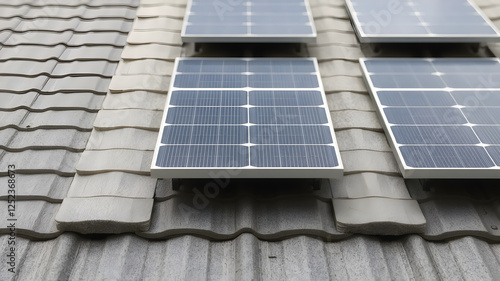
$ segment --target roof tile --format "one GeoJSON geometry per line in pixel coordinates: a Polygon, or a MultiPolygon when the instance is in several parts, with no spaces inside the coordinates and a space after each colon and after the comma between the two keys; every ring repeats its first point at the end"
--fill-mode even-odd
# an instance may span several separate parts
{"type": "Polygon", "coordinates": [[[167,95],[158,93],[143,91],[134,91],[132,92],[128,92],[108,94],[102,106],[103,109],[141,109],[156,110],[160,111],[164,109],[165,102],[167,95]]]}
{"type": "Polygon", "coordinates": [[[121,57],[125,60],[151,59],[160,59],[165,60],[172,61],[181,54],[181,47],[175,46],[156,44],[148,44],[144,45],[127,45],[124,49],[121,57]]]}
{"type": "Polygon", "coordinates": [[[162,111],[157,111],[138,109],[128,109],[124,110],[100,110],[95,120],[94,127],[100,130],[105,130],[121,128],[132,128],[145,129],[155,131],[159,129],[161,121],[162,115],[162,111]]]}
{"type": "Polygon", "coordinates": [[[152,31],[155,30],[162,30],[176,32],[181,32],[183,20],[179,19],[175,19],[166,17],[155,17],[153,18],[137,18],[134,23],[133,30],[139,31],[144,30],[152,31]]]}
{"type": "Polygon", "coordinates": [[[113,93],[117,92],[136,91],[151,91],[155,92],[166,93],[168,90],[170,82],[170,77],[166,76],[154,75],[132,75],[118,76],[118,75],[113,77],[111,82],[109,86],[109,90],[113,93]]]}
{"type": "Polygon", "coordinates": [[[116,71],[117,75],[129,75],[146,74],[161,75],[170,76],[173,71],[174,63],[169,61],[162,60],[148,59],[144,59],[140,60],[130,60],[120,61],[116,71]]]}
{"type": "Polygon", "coordinates": [[[341,152],[342,159],[344,164],[344,174],[346,175],[356,173],[369,172],[373,172],[386,174],[393,175],[400,175],[399,169],[395,160],[394,156],[392,152],[384,152],[365,150],[353,150],[351,151],[347,151],[341,152]]]}
{"type": "Polygon", "coordinates": [[[354,110],[344,110],[342,111],[336,111],[331,113],[333,125],[336,130],[355,129],[354,128],[371,130],[382,131],[382,129],[375,112],[370,112],[354,110]]]}
{"type": "Polygon", "coordinates": [[[154,150],[155,144],[158,136],[158,132],[154,131],[131,128],[124,128],[122,129],[109,130],[103,131],[97,130],[93,130],[87,145],[87,149],[93,150],[112,149],[117,149],[122,148],[122,149],[145,150],[154,150]]]}
{"type": "Polygon", "coordinates": [[[0,164],[2,168],[0,168],[0,175],[4,176],[7,175],[7,169],[8,165],[16,165],[16,172],[20,174],[31,174],[54,173],[63,176],[71,176],[75,174],[75,167],[77,162],[80,157],[81,153],[68,151],[63,149],[43,150],[26,150],[19,152],[10,152],[0,149],[0,164]]]}
{"type": "Polygon", "coordinates": [[[133,231],[147,230],[149,226],[151,211],[153,204],[153,199],[140,199],[132,198],[110,197],[78,198],[69,198],[65,198],[55,219],[57,223],[57,228],[62,231],[76,231],[82,233],[117,233],[133,231]]]}
{"type": "Polygon", "coordinates": [[[113,149],[111,150],[85,150],[81,156],[80,160],[76,166],[76,169],[80,175],[87,175],[94,174],[117,171],[131,173],[141,175],[150,175],[150,168],[153,152],[140,151],[125,149],[113,149]]]}
{"type": "Polygon", "coordinates": [[[74,179],[68,192],[67,197],[80,198],[102,196],[110,196],[132,198],[140,198],[149,199],[153,197],[155,189],[156,179],[150,177],[121,172],[111,172],[92,175],[75,175],[74,179]]]}
{"type": "Polygon", "coordinates": [[[137,13],[137,17],[139,18],[160,17],[169,17],[182,19],[184,16],[185,12],[185,8],[167,5],[162,5],[160,6],[142,6],[138,9],[137,13]]]}
{"type": "Polygon", "coordinates": [[[344,199],[333,199],[333,204],[335,211],[337,229],[343,232],[350,232],[370,234],[387,235],[399,235],[409,233],[422,233],[425,229],[426,221],[422,213],[416,200],[406,200],[386,198],[377,198],[344,199]]]}
{"type": "Polygon", "coordinates": [[[365,150],[387,152],[391,151],[385,136],[385,134],[377,132],[367,130],[357,129],[346,129],[348,130],[343,130],[336,133],[338,144],[340,151],[365,150]]]}
{"type": "MultiPolygon", "coordinates": [[[[38,200],[42,200],[53,203],[60,203],[66,196],[72,181],[74,177],[65,177],[54,174],[23,174],[17,178],[19,188],[16,191],[16,199],[19,201],[38,200]]],[[[0,190],[0,200],[7,200],[8,193],[8,189],[5,188],[0,190]]],[[[0,181],[7,182],[7,177],[0,177],[0,181]]],[[[29,202],[25,202],[23,204],[29,204],[29,202]]]]}
{"type": "Polygon", "coordinates": [[[340,179],[331,179],[330,181],[333,197],[337,199],[351,199],[373,197],[380,197],[398,199],[412,199],[407,189],[404,181],[401,177],[385,175],[376,173],[361,173],[359,174],[347,175],[340,179]]]}
{"type": "Polygon", "coordinates": [[[127,43],[132,44],[146,44],[153,43],[171,45],[177,46],[181,46],[182,44],[181,38],[178,32],[160,31],[133,31],[128,35],[127,43]]]}

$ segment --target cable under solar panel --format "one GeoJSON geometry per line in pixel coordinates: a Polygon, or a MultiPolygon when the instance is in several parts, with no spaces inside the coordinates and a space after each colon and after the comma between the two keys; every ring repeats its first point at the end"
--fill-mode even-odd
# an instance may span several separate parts
{"type": "Polygon", "coordinates": [[[364,76],[373,98],[376,103],[387,135],[395,154],[404,177],[409,178],[500,178],[500,61],[496,58],[468,59],[374,59],[360,59],[364,76]]]}
{"type": "Polygon", "coordinates": [[[352,19],[355,31],[361,43],[405,43],[409,42],[424,43],[437,42],[441,43],[450,42],[471,42],[475,43],[491,41],[500,41],[500,33],[494,25],[471,0],[420,0],[416,1],[402,0],[346,0],[347,9],[352,19]]]}
{"type": "Polygon", "coordinates": [[[183,42],[207,43],[211,42],[222,43],[236,43],[247,42],[257,43],[261,42],[270,43],[310,43],[316,41],[316,32],[308,0],[239,0],[233,1],[209,0],[189,0],[181,34],[183,42]]]}
{"type": "Polygon", "coordinates": [[[343,169],[316,60],[305,58],[284,59],[178,58],[176,61],[166,106],[151,169],[152,176],[170,178],[208,178],[217,177],[217,173],[231,171],[231,177],[238,178],[333,178],[342,176],[343,169]]]}

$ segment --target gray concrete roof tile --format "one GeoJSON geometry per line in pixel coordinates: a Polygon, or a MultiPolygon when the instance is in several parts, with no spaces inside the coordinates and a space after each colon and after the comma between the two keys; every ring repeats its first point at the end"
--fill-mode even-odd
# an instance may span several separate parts
{"type": "Polygon", "coordinates": [[[56,66],[58,62],[56,60],[40,61],[13,60],[12,60],[8,60],[6,61],[0,62],[0,70],[2,75],[10,75],[15,74],[21,76],[37,76],[41,74],[50,75],[52,71],[56,66]]]}
{"type": "Polygon", "coordinates": [[[75,129],[83,131],[87,131],[91,129],[96,114],[84,111],[78,110],[65,110],[61,111],[49,110],[50,111],[38,112],[31,112],[26,116],[21,124],[22,128],[28,128],[35,129],[39,128],[50,129],[75,129]]]}
{"type": "Polygon", "coordinates": [[[11,76],[0,76],[0,92],[9,92],[13,93],[15,92],[20,93],[24,93],[30,91],[35,91],[41,89],[46,83],[50,79],[46,76],[29,77],[11,76]]]}
{"type": "Polygon", "coordinates": [[[109,130],[103,131],[97,130],[93,130],[87,145],[87,149],[93,150],[114,149],[128,149],[150,151],[154,150],[156,142],[158,136],[158,132],[154,131],[131,128],[124,128],[122,129],[109,130]]]}
{"type": "Polygon", "coordinates": [[[357,129],[349,129],[347,130],[343,130],[336,133],[338,144],[340,151],[365,150],[377,151],[386,152],[391,152],[390,148],[385,135],[381,132],[376,132],[367,130],[357,129]]]}
{"type": "Polygon", "coordinates": [[[153,155],[153,151],[143,151],[124,149],[114,149],[110,150],[85,150],[81,156],[80,160],[76,166],[76,169],[80,175],[86,175],[117,171],[120,172],[124,172],[141,175],[150,175],[150,168],[153,155]]]}
{"type": "Polygon", "coordinates": [[[125,46],[121,57],[125,60],[153,59],[158,59],[170,61],[174,61],[175,58],[181,56],[181,47],[175,46],[156,44],[148,44],[144,45],[129,45],[125,46]]]}
{"type": "Polygon", "coordinates": [[[46,110],[50,109],[65,110],[83,110],[91,112],[95,112],[100,109],[105,96],[92,93],[56,93],[58,94],[46,95],[38,95],[37,99],[33,103],[30,108],[34,110],[46,110]]]}
{"type": "Polygon", "coordinates": [[[103,45],[101,46],[110,45],[120,47],[125,46],[127,37],[127,35],[120,32],[113,31],[111,32],[96,32],[76,33],[72,36],[71,40],[69,40],[67,44],[68,46],[97,45],[103,45]]]}
{"type": "Polygon", "coordinates": [[[315,44],[311,44],[311,46],[316,46],[333,45],[331,44],[339,45],[354,46],[358,46],[358,41],[356,35],[351,33],[342,32],[328,31],[324,31],[326,32],[322,32],[318,33],[317,37],[317,41],[315,44]]]}
{"type": "Polygon", "coordinates": [[[423,233],[426,227],[426,221],[416,200],[406,200],[387,198],[380,198],[374,197],[372,198],[338,199],[333,199],[333,206],[335,210],[336,225],[338,230],[344,232],[348,232],[383,235],[398,235],[410,233],[423,233]]]}
{"type": "Polygon", "coordinates": [[[498,201],[489,203],[481,202],[476,203],[466,199],[438,199],[421,203],[420,205],[423,213],[427,220],[428,226],[424,235],[425,239],[439,240],[470,235],[493,240],[497,240],[500,235],[498,211],[499,209],[498,201]]]}
{"type": "Polygon", "coordinates": [[[97,94],[104,94],[108,91],[108,86],[111,80],[110,78],[94,77],[86,76],[88,77],[74,77],[54,78],[50,78],[43,87],[42,90],[45,92],[89,92],[97,94]]]}
{"type": "MultiPolygon", "coordinates": [[[[32,239],[50,239],[58,236],[61,232],[57,230],[54,216],[59,208],[60,204],[51,203],[40,200],[31,200],[29,201],[16,201],[16,210],[21,210],[25,209],[30,211],[24,212],[18,211],[15,213],[16,221],[15,223],[16,227],[16,236],[26,237],[32,239]]],[[[0,234],[10,234],[10,229],[5,225],[0,228],[0,234]]],[[[8,202],[2,200],[0,203],[0,207],[5,210],[7,209],[8,202]]],[[[0,216],[5,222],[9,217],[9,212],[4,212],[0,216]]]]}
{"type": "Polygon", "coordinates": [[[349,19],[347,12],[344,7],[339,6],[327,5],[319,5],[315,6],[312,6],[311,9],[314,19],[328,18],[333,17],[339,19],[349,19]]]}
{"type": "Polygon", "coordinates": [[[346,76],[361,77],[361,69],[358,62],[347,61],[343,60],[334,60],[330,61],[319,63],[319,67],[322,77],[341,76],[346,76]]]}
{"type": "Polygon", "coordinates": [[[357,61],[359,58],[364,56],[360,49],[357,47],[352,47],[332,45],[330,46],[311,47],[307,49],[309,49],[310,55],[317,58],[319,62],[322,62],[328,60],[340,59],[352,61],[357,61]]]}
{"type": "MultiPolygon", "coordinates": [[[[208,240],[190,235],[178,237],[162,241],[148,241],[131,234],[121,235],[111,235],[101,239],[86,238],[73,233],[65,233],[55,239],[44,241],[32,241],[18,237],[18,255],[25,257],[19,260],[19,268],[33,268],[33,270],[21,270],[16,277],[20,280],[32,280],[42,277],[48,280],[84,279],[103,280],[136,280],[140,279],[153,280],[250,280],[254,279],[297,280],[457,280],[494,280],[500,273],[500,264],[497,259],[500,249],[498,244],[489,244],[481,240],[469,237],[435,243],[426,241],[417,235],[406,236],[400,239],[387,239],[371,236],[353,236],[342,241],[328,242],[313,237],[301,236],[279,241],[269,241],[261,240],[249,233],[244,233],[233,240],[218,242],[208,240]]],[[[1,280],[12,280],[12,275],[5,270],[0,272],[1,280]]],[[[9,236],[3,235],[0,242],[6,244],[9,236]]]]}
{"type": "MultiPolygon", "coordinates": [[[[61,203],[66,196],[73,178],[74,177],[65,177],[54,174],[23,174],[17,178],[18,188],[16,191],[16,199],[20,201],[24,201],[41,200],[53,203],[61,203]]],[[[0,189],[0,200],[8,200],[8,189],[0,189]]],[[[0,177],[0,181],[7,182],[8,177],[0,177]]],[[[29,204],[27,201],[26,203],[23,204],[29,204]]]]}
{"type": "Polygon", "coordinates": [[[371,112],[354,110],[345,110],[341,111],[336,111],[331,113],[332,120],[335,130],[356,129],[365,129],[369,130],[382,131],[381,125],[375,112],[371,112]]]}
{"type": "Polygon", "coordinates": [[[159,6],[142,6],[138,9],[137,13],[137,17],[139,18],[162,17],[169,17],[182,19],[184,16],[185,12],[185,8],[177,6],[166,5],[163,5],[159,6]]]}
{"type": "Polygon", "coordinates": [[[138,109],[128,109],[124,110],[100,110],[95,120],[94,127],[100,130],[106,130],[122,128],[133,128],[144,129],[153,131],[157,131],[160,126],[162,115],[163,114],[161,111],[157,111],[138,109]]]}
{"type": "Polygon", "coordinates": [[[53,69],[51,73],[52,76],[66,76],[71,74],[71,76],[91,76],[112,77],[114,74],[117,67],[117,63],[103,60],[97,60],[93,61],[81,61],[61,62],[57,63],[53,69]]]}
{"type": "Polygon", "coordinates": [[[135,91],[131,92],[127,92],[108,94],[102,106],[102,109],[142,109],[155,110],[159,111],[163,110],[166,100],[167,96],[164,94],[151,92],[141,91],[135,91]]]}
{"type": "Polygon", "coordinates": [[[52,173],[63,176],[70,176],[74,175],[76,171],[75,168],[81,154],[82,153],[69,151],[64,149],[38,150],[26,150],[18,152],[11,152],[1,149],[0,150],[0,163],[2,166],[0,169],[0,176],[6,176],[8,171],[7,170],[8,165],[16,165],[16,172],[20,174],[37,174],[52,173]]]}
{"type": "MultiPolygon", "coordinates": [[[[32,92],[24,93],[24,94],[0,92],[0,99],[2,102],[0,105],[0,109],[3,110],[24,109],[28,109],[29,107],[35,100],[38,95],[38,93],[32,92]]],[[[1,112],[0,115],[4,115],[1,112]]]]}
{"type": "Polygon", "coordinates": [[[346,19],[342,19],[332,18],[327,17],[325,18],[320,18],[315,20],[315,26],[317,30],[318,33],[326,32],[331,31],[344,32],[349,33],[353,33],[352,25],[351,25],[350,21],[346,19]]]}
{"type": "Polygon", "coordinates": [[[153,199],[126,198],[120,197],[104,197],[82,198],[76,198],[66,197],[63,202],[54,220],[57,222],[57,228],[61,231],[76,231],[82,233],[117,233],[139,231],[143,231],[149,228],[151,209],[153,205],[153,199]]]}
{"type": "Polygon", "coordinates": [[[113,93],[119,92],[136,91],[150,91],[164,93],[168,92],[168,90],[170,83],[170,76],[150,75],[123,75],[125,76],[114,75],[109,86],[109,90],[113,93]]]}
{"type": "Polygon", "coordinates": [[[132,20],[117,19],[109,18],[111,19],[102,18],[96,21],[95,20],[89,21],[83,21],[78,18],[63,19],[61,18],[46,17],[44,18],[37,18],[29,20],[24,19],[22,21],[18,18],[9,19],[0,21],[4,30],[8,29],[17,32],[36,31],[57,32],[70,31],[81,32],[114,31],[126,33],[130,30],[133,23],[132,20]],[[12,23],[7,29],[5,24],[3,24],[4,21],[12,21],[12,23]]]}
{"type": "Polygon", "coordinates": [[[179,32],[159,31],[137,31],[135,30],[130,33],[126,42],[132,45],[153,43],[169,45],[178,46],[182,46],[182,41],[179,32]]]}
{"type": "Polygon", "coordinates": [[[351,199],[373,197],[380,197],[398,199],[416,199],[411,197],[402,178],[398,176],[392,176],[375,173],[361,173],[357,174],[347,175],[340,179],[331,179],[330,183],[333,197],[337,199],[351,199]]]}
{"type": "Polygon", "coordinates": [[[367,89],[361,77],[341,76],[333,76],[331,77],[326,77],[322,79],[325,91],[325,93],[342,92],[347,92],[345,91],[356,93],[367,93],[367,89]]]}
{"type": "Polygon", "coordinates": [[[155,17],[153,18],[137,18],[134,23],[133,30],[139,31],[146,30],[150,31],[159,30],[169,31],[176,32],[180,32],[182,28],[182,19],[177,19],[165,17],[155,17]]]}
{"type": "Polygon", "coordinates": [[[400,172],[393,154],[392,151],[387,152],[383,152],[366,150],[354,150],[348,151],[341,152],[342,159],[344,164],[344,174],[346,175],[355,173],[372,172],[385,174],[392,175],[400,175],[400,172]]]}
{"type": "Polygon", "coordinates": [[[34,31],[30,31],[26,32],[20,33],[15,33],[10,36],[4,43],[5,46],[14,46],[24,44],[36,45],[47,46],[52,46],[60,44],[64,44],[70,40],[73,36],[73,32],[69,31],[54,33],[56,32],[34,31]]]}
{"type": "Polygon", "coordinates": [[[120,61],[116,71],[116,75],[128,75],[149,74],[170,76],[172,74],[174,63],[170,61],[151,59],[143,59],[139,60],[130,60],[120,61]]]}
{"type": "Polygon", "coordinates": [[[64,149],[76,152],[82,152],[85,148],[88,139],[90,134],[89,132],[83,132],[73,129],[42,129],[27,131],[19,131],[12,128],[0,130],[0,138],[5,135],[10,135],[11,137],[0,145],[2,148],[13,152],[16,151],[21,151],[31,149],[43,149],[47,150],[56,149],[64,149]]]}
{"type": "Polygon", "coordinates": [[[153,198],[154,193],[157,180],[148,176],[144,176],[121,172],[111,172],[92,175],[75,175],[74,179],[68,192],[66,197],[79,198],[86,198],[100,196],[109,196],[131,198],[153,198]]]}
{"type": "Polygon", "coordinates": [[[98,60],[102,60],[114,62],[119,62],[122,49],[121,47],[105,46],[81,46],[79,47],[69,47],[64,50],[64,53],[61,54],[59,59],[62,61],[73,61],[98,60]]]}
{"type": "Polygon", "coordinates": [[[339,93],[331,93],[326,95],[329,108],[332,111],[354,111],[358,111],[375,112],[375,106],[371,99],[369,95],[362,93],[341,92],[339,93]]]}
{"type": "Polygon", "coordinates": [[[42,46],[22,45],[17,46],[8,46],[2,47],[0,54],[0,61],[12,59],[32,60],[45,61],[51,59],[57,59],[65,51],[65,47],[61,45],[53,46],[42,46]]]}

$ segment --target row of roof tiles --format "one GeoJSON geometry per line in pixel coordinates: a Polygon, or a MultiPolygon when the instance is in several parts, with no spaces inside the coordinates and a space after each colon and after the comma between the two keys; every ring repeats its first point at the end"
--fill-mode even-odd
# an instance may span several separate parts
{"type": "MultiPolygon", "coordinates": [[[[40,206],[56,206],[47,209],[57,210],[70,181],[63,177],[77,176],[68,194],[71,198],[87,198],[101,196],[125,198],[152,198],[155,180],[148,177],[155,137],[160,122],[162,106],[174,58],[180,54],[182,48],[171,42],[150,43],[148,39],[135,45],[127,45],[110,88],[103,103],[103,109],[96,115],[90,107],[85,110],[43,110],[39,113],[31,108],[7,112],[16,113],[22,110],[30,114],[38,114],[28,129],[18,126],[8,127],[14,135],[44,132],[32,129],[58,128],[74,136],[70,139],[83,138],[81,142],[41,145],[35,149],[17,142],[5,147],[3,162],[21,160],[21,173],[52,173],[46,176],[56,186],[64,186],[61,192],[54,192],[49,188],[41,188],[33,194],[21,192],[20,198],[45,200],[52,203],[41,202],[40,206]],[[91,130],[90,140],[84,150],[81,143],[91,130]],[[62,119],[67,119],[61,124],[47,124],[62,119]],[[122,136],[142,136],[137,138],[122,136]],[[145,77],[149,83],[143,83],[145,77]]],[[[394,205],[395,210],[411,210],[409,214],[415,214],[416,203],[406,194],[406,189],[384,136],[365,87],[361,81],[357,60],[362,54],[357,46],[340,46],[313,46],[308,49],[310,53],[319,56],[321,72],[323,76],[329,104],[346,168],[346,178],[331,183],[338,226],[343,230],[359,232],[382,231],[372,226],[370,222],[381,223],[381,229],[389,230],[393,234],[401,234],[401,229],[407,232],[422,232],[424,224],[422,216],[392,217],[389,213],[379,217],[366,216],[384,205],[394,205]],[[346,203],[369,208],[357,215],[349,212],[346,203]],[[392,223],[394,228],[387,228],[385,223],[392,223]],[[354,192],[356,196],[344,196],[354,192]]],[[[165,237],[177,233],[175,224],[166,226],[160,222],[165,219],[161,210],[181,207],[183,200],[173,197],[167,200],[160,199],[154,206],[151,237],[165,237]]],[[[140,37],[151,30],[165,30],[172,27],[161,28],[156,23],[181,22],[162,15],[166,9],[156,9],[160,16],[152,17],[152,8],[145,18],[139,17],[133,25],[138,28],[129,37],[140,37]]],[[[189,229],[198,229],[208,237],[229,237],[252,227],[248,225],[223,234],[208,228],[192,224],[189,229]]],[[[474,230],[477,235],[496,240],[495,232],[477,221],[482,219],[480,215],[473,226],[464,229],[474,230]]],[[[27,237],[36,237],[35,224],[27,220],[25,229],[27,237]]],[[[442,237],[446,231],[459,235],[446,227],[443,231],[428,231],[427,237],[442,237]]],[[[326,209],[321,210],[316,202],[309,211],[324,214],[326,209]]],[[[335,232],[317,227],[315,231],[334,236],[335,232]]],[[[61,234],[54,230],[42,234],[47,237],[61,234]]],[[[332,206],[329,202],[328,215],[334,223],[332,206]]],[[[319,22],[332,18],[323,18],[319,12],[314,12],[319,22]]],[[[99,60],[106,58],[106,52],[93,58],[99,60]]],[[[320,12],[325,5],[312,3],[320,12]]],[[[424,210],[427,220],[432,219],[432,213],[424,210]]],[[[48,214],[44,211],[44,216],[53,218],[55,210],[48,214]]],[[[232,208],[223,204],[219,207],[234,212],[232,208]]],[[[99,87],[99,94],[105,93],[107,89],[99,87]]],[[[275,233],[287,233],[286,229],[280,229],[275,233]]],[[[213,220],[218,216],[207,211],[213,220]]],[[[354,37],[352,30],[344,34],[354,37]]],[[[90,225],[87,231],[95,229],[95,225],[90,225]]],[[[273,231],[264,231],[269,235],[275,235],[273,231]]],[[[341,5],[327,5],[340,9],[341,5]]],[[[304,232],[296,231],[295,234],[308,234],[304,232]]],[[[192,198],[190,194],[179,197],[192,198]]],[[[349,20],[342,20],[347,26],[349,20]]],[[[157,4],[151,2],[150,8],[157,4]]],[[[335,21],[344,16],[339,15],[335,21]]]]}
{"type": "MultiPolygon", "coordinates": [[[[277,241],[260,240],[251,234],[245,233],[229,241],[215,242],[189,235],[174,238],[164,241],[150,241],[131,235],[109,236],[103,239],[90,239],[66,232],[56,239],[40,242],[18,238],[18,256],[22,257],[18,266],[18,280],[213,280],[480,280],[496,280],[500,273],[498,258],[500,254],[500,246],[468,237],[440,243],[428,243],[416,234],[395,240],[365,236],[354,236],[336,243],[330,243],[311,237],[303,236],[277,241]]],[[[14,275],[3,269],[0,274],[1,280],[14,280],[14,275]]],[[[9,236],[3,236],[0,243],[6,244],[9,236]]],[[[7,257],[3,254],[0,260],[4,265],[7,261],[7,257]]]]}

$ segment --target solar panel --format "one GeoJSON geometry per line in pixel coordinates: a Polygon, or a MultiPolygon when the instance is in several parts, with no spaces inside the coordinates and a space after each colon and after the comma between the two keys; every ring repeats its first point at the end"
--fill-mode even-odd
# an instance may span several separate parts
{"type": "Polygon", "coordinates": [[[500,41],[500,34],[494,25],[480,10],[472,1],[466,0],[381,0],[377,1],[369,0],[346,0],[347,9],[352,19],[355,31],[361,43],[381,43],[390,42],[394,43],[417,42],[473,42],[500,41]]]}
{"type": "Polygon", "coordinates": [[[372,96],[376,103],[387,135],[395,154],[404,177],[409,178],[500,178],[500,61],[496,58],[483,58],[479,59],[360,59],[364,75],[372,96]]]}
{"type": "Polygon", "coordinates": [[[177,58],[151,169],[152,176],[170,178],[212,178],[223,172],[235,178],[333,178],[342,176],[343,169],[316,60],[315,58],[272,59],[206,58],[177,58]]]}
{"type": "Polygon", "coordinates": [[[251,42],[256,43],[260,42],[271,43],[310,43],[316,41],[316,32],[308,0],[238,0],[234,1],[214,0],[189,0],[181,34],[183,42],[210,43],[208,42],[229,43],[251,42]]]}

